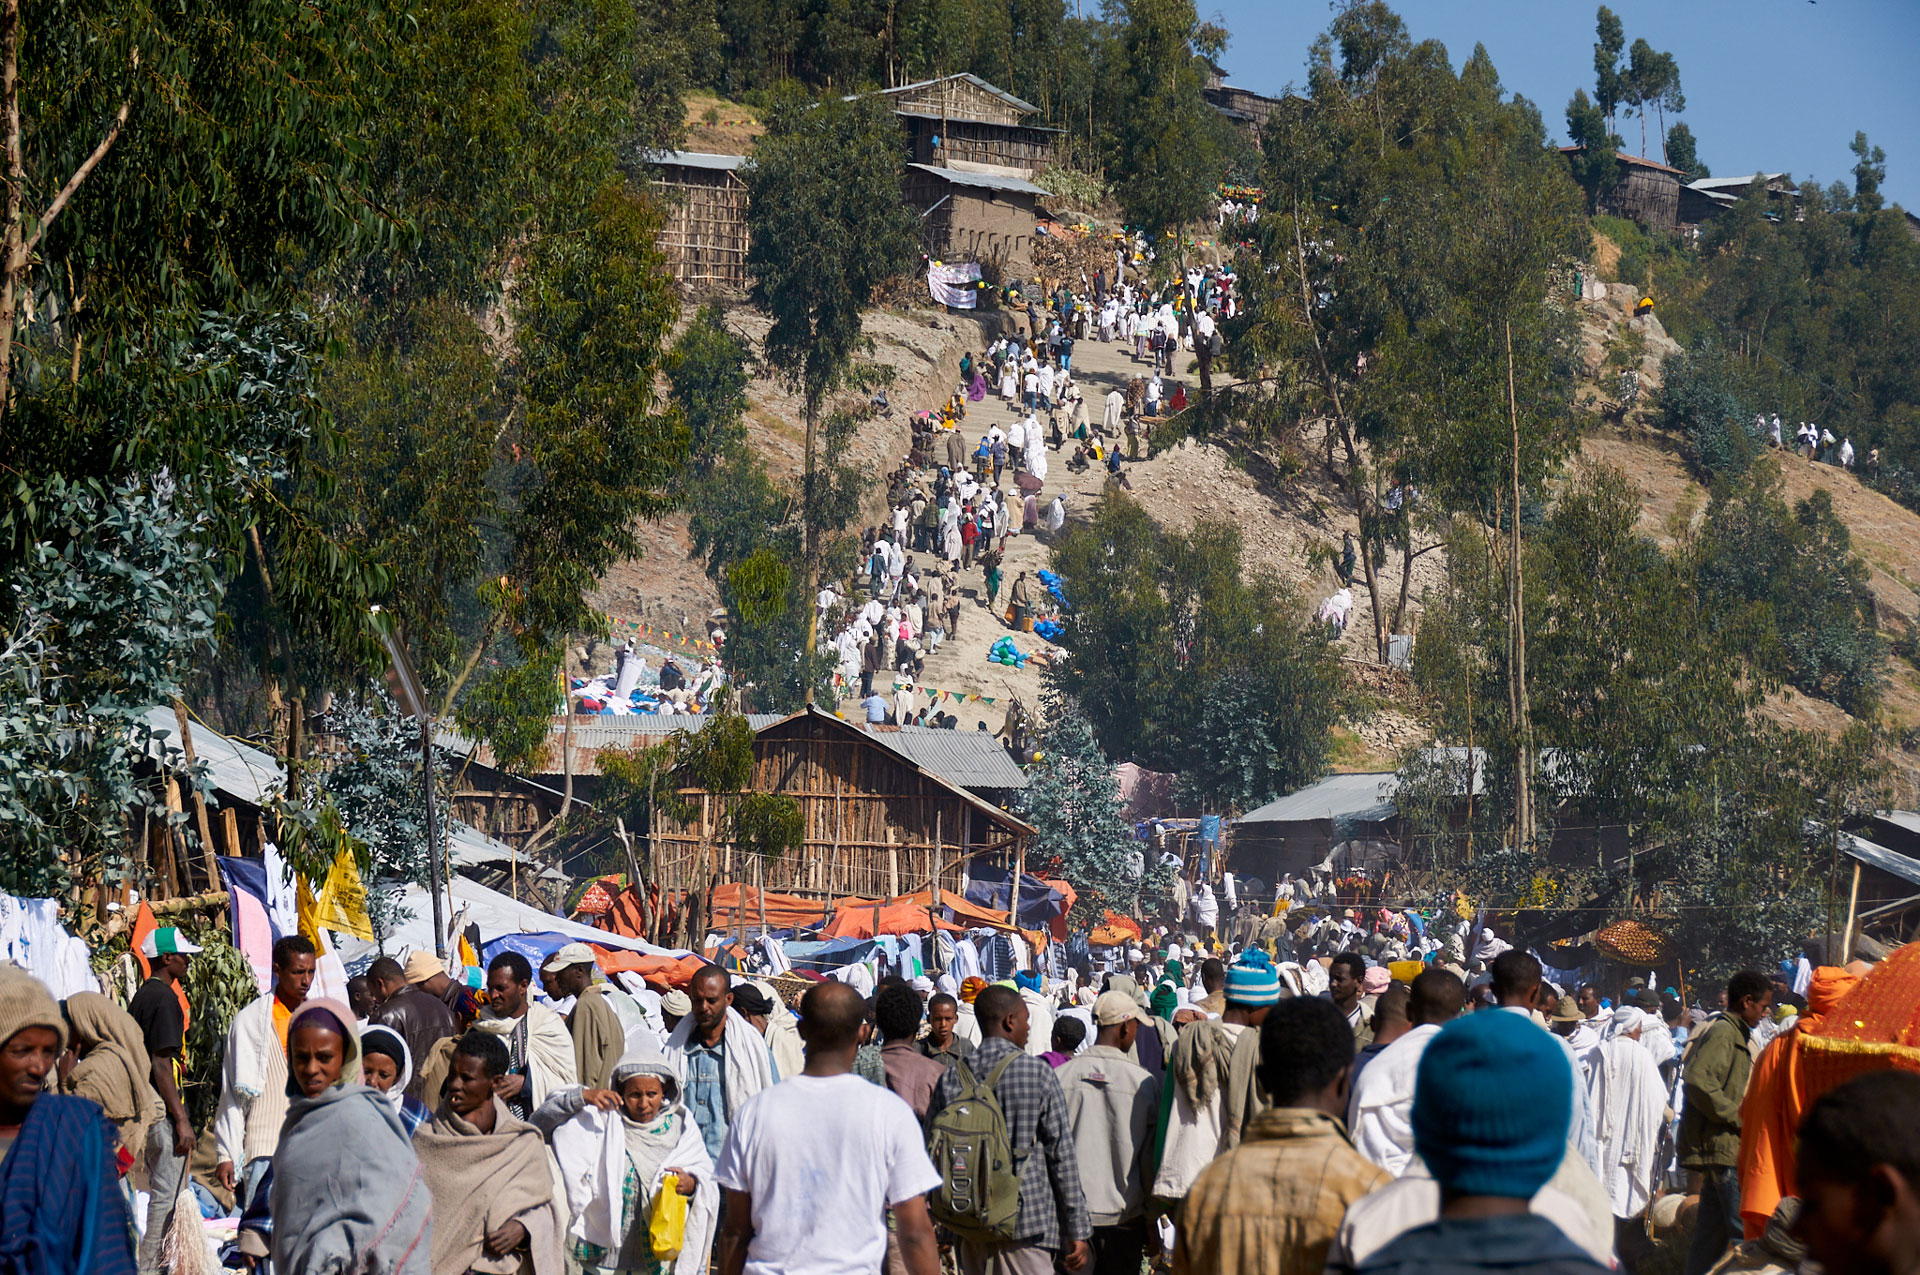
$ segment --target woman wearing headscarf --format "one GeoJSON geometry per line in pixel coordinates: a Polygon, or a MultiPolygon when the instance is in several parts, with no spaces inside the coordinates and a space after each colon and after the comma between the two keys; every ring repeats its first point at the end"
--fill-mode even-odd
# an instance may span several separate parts
{"type": "Polygon", "coordinates": [[[113,1130],[95,1101],[42,1090],[67,1042],[67,1029],[58,1006],[41,982],[11,967],[0,967],[0,1271],[55,1275],[133,1275],[135,1268],[130,1222],[117,1181],[113,1130]]]}
{"type": "Polygon", "coordinates": [[[405,1092],[413,1074],[411,1053],[403,1037],[391,1027],[373,1025],[364,1030],[360,1037],[362,1079],[365,1084],[386,1096],[399,1118],[403,1129],[409,1138],[432,1116],[422,1101],[405,1092]]]}
{"type": "Polygon", "coordinates": [[[269,1218],[249,1214],[242,1222],[242,1251],[257,1250],[259,1234],[266,1232],[275,1275],[428,1275],[434,1203],[394,1103],[384,1093],[360,1082],[363,1060],[354,1016],[346,1004],[326,998],[307,1000],[290,1018],[287,1035],[289,1107],[273,1157],[271,1183],[255,1197],[267,1200],[269,1218]]]}
{"type": "MultiPolygon", "coordinates": [[[[98,993],[82,992],[69,997],[64,1004],[76,1062],[62,1083],[63,1092],[96,1101],[117,1128],[121,1143],[134,1157],[134,1174],[140,1172],[147,1129],[165,1111],[151,1082],[151,1065],[141,1030],[128,1013],[109,998],[98,993]]],[[[144,1181],[136,1179],[132,1185],[144,1190],[144,1181]]]]}
{"type": "Polygon", "coordinates": [[[719,1189],[701,1131],[684,1102],[676,1070],[656,1041],[634,1037],[613,1071],[613,1092],[561,1091],[535,1114],[535,1123],[545,1128],[558,1118],[549,1138],[560,1167],[572,1217],[572,1255],[589,1275],[705,1275],[718,1211],[719,1189]],[[650,1220],[657,1199],[672,1177],[672,1188],[688,1199],[688,1211],[679,1254],[656,1254],[650,1238],[650,1220]]]}

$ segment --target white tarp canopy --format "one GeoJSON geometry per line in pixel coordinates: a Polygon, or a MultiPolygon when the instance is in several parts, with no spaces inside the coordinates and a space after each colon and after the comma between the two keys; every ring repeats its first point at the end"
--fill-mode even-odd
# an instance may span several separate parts
{"type": "MultiPolygon", "coordinates": [[[[692,955],[690,951],[663,948],[649,943],[554,916],[456,874],[452,883],[455,909],[466,909],[466,922],[477,926],[484,942],[514,933],[559,933],[578,940],[647,954],[677,957],[692,955]]],[[[398,901],[413,914],[387,935],[384,946],[387,955],[398,957],[413,950],[433,951],[432,903],[425,888],[409,885],[398,901]]],[[[335,947],[342,960],[350,966],[378,953],[378,945],[349,937],[339,937],[335,947]]]]}

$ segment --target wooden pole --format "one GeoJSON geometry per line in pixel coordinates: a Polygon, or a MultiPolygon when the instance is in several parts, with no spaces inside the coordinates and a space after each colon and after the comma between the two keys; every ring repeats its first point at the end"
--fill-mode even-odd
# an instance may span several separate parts
{"type": "Polygon", "coordinates": [[[1857,859],[1853,871],[1847,916],[1842,941],[1840,955],[1835,963],[1845,965],[1851,958],[1851,945],[1856,921],[1858,900],[1862,869],[1857,859]]]}
{"type": "Polygon", "coordinates": [[[223,838],[228,857],[242,857],[237,813],[232,807],[222,807],[221,816],[223,838]]]}
{"type": "MultiPolygon", "coordinates": [[[[206,803],[197,786],[183,779],[183,789],[191,794],[196,826],[202,848],[209,889],[217,889],[219,885],[219,874],[216,860],[217,854],[211,831],[206,803]]],[[[172,702],[189,773],[196,764],[196,758],[187,711],[183,702],[177,698],[172,702]]]]}

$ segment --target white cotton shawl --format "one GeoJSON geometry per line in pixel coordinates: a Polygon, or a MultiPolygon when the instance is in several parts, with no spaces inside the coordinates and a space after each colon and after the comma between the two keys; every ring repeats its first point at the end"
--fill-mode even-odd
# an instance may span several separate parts
{"type": "MultiPolygon", "coordinates": [[[[538,1109],[555,1090],[579,1084],[579,1080],[573,1039],[563,1019],[547,1006],[534,1002],[529,1004],[525,1020],[528,1028],[527,1057],[530,1110],[538,1109]]],[[[505,1040],[511,1036],[519,1020],[505,1017],[483,1017],[473,1024],[476,1029],[500,1036],[505,1040]]]]}
{"type": "MultiPolygon", "coordinates": [[[[773,1085],[771,1055],[764,1039],[741,1014],[729,1007],[722,1037],[724,1060],[724,1083],[728,1110],[737,1113],[749,1099],[773,1085]]],[[[685,1056],[696,1024],[690,1013],[681,1020],[667,1041],[667,1054],[683,1087],[686,1074],[685,1056]]]]}
{"type": "Polygon", "coordinates": [[[1660,1131],[1666,1115],[1666,1090],[1650,1054],[1627,1034],[1638,1024],[1638,1013],[1618,1010],[1604,1041],[1589,1052],[1588,1102],[1592,1112],[1601,1176],[1615,1217],[1634,1217],[1650,1203],[1652,1178],[1660,1131]]]}
{"type": "MultiPolygon", "coordinates": [[[[633,1220],[624,1215],[623,1184],[628,1156],[627,1127],[621,1112],[587,1107],[553,1131],[550,1141],[573,1220],[568,1233],[580,1240],[607,1250],[609,1263],[617,1254],[633,1220]]],[[[683,1169],[696,1179],[680,1255],[672,1264],[676,1275],[705,1275],[717,1219],[719,1188],[701,1131],[684,1103],[680,1084],[667,1074],[669,1101],[661,1114],[677,1122],[677,1140],[665,1159],[651,1171],[646,1195],[649,1200],[662,1188],[666,1169],[683,1169]]],[[[672,1073],[676,1064],[651,1040],[632,1043],[614,1070],[617,1077],[628,1067],[652,1073],[672,1073]]]]}

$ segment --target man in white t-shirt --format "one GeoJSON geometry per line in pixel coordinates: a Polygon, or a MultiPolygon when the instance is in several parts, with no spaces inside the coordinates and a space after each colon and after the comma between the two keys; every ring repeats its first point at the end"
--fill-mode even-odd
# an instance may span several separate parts
{"type": "Polygon", "coordinates": [[[800,1032],[807,1048],[805,1071],[748,1099],[733,1119],[716,1165],[716,1179],[725,1193],[725,1220],[718,1246],[720,1275],[876,1275],[886,1261],[888,1212],[894,1220],[894,1238],[907,1275],[939,1275],[938,1249],[924,1196],[941,1182],[926,1152],[920,1123],[904,1100],[851,1072],[866,1005],[852,986],[832,980],[812,987],[802,1001],[800,1032]]]}

